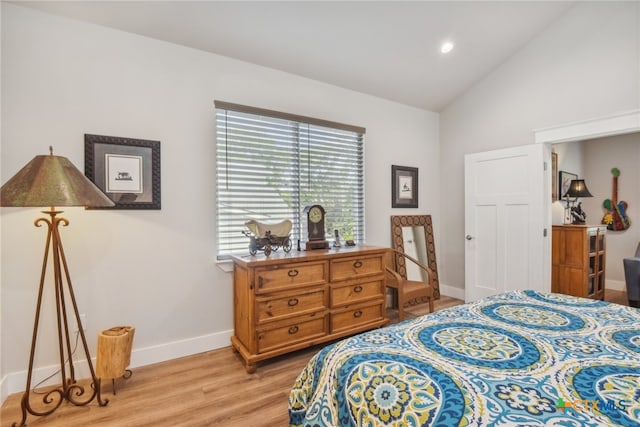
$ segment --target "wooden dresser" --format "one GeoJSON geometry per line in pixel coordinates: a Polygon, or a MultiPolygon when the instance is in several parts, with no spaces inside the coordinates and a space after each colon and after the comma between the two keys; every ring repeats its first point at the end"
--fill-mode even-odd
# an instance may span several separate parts
{"type": "Polygon", "coordinates": [[[256,362],[296,350],[382,326],[387,324],[385,301],[385,260],[389,249],[369,246],[355,246],[332,250],[292,251],[288,254],[272,253],[270,257],[258,256],[233,257],[234,265],[234,334],[231,338],[232,347],[244,358],[247,373],[256,372],[256,362]]]}
{"type": "Polygon", "coordinates": [[[605,291],[606,225],[558,225],[553,227],[552,242],[552,292],[603,300],[605,291]]]}

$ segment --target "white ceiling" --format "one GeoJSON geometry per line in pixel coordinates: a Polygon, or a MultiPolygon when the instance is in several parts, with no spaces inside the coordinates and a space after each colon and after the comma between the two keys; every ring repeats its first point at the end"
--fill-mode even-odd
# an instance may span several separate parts
{"type": "Polygon", "coordinates": [[[385,1],[315,1],[283,2],[261,1],[256,2],[234,1],[44,1],[18,3],[45,11],[195,48],[280,70],[432,111],[439,111],[516,52],[575,3],[562,1],[413,1],[407,2],[385,1]],[[446,40],[454,41],[456,48],[446,56],[439,53],[439,45],[446,40]]]}

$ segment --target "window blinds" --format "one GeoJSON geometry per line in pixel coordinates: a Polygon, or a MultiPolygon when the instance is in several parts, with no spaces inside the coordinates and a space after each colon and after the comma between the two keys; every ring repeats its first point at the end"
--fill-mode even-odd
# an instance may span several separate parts
{"type": "Polygon", "coordinates": [[[353,239],[361,243],[364,238],[364,160],[363,145],[364,129],[310,118],[216,101],[217,226],[218,259],[225,258],[232,254],[243,254],[248,252],[249,239],[242,232],[245,222],[250,219],[266,222],[278,222],[289,218],[293,223],[291,239],[295,251],[297,238],[306,241],[306,230],[301,230],[301,214],[307,204],[320,204],[326,209],[326,237],[331,240],[336,228],[343,239],[353,239]]]}

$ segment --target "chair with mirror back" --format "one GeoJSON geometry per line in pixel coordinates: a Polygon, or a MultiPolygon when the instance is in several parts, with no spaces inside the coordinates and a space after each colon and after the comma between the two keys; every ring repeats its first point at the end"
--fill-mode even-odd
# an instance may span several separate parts
{"type": "Polygon", "coordinates": [[[387,286],[396,290],[395,301],[398,311],[399,322],[405,319],[406,310],[409,306],[428,303],[429,312],[433,312],[434,300],[440,297],[439,286],[432,221],[430,215],[400,215],[391,217],[392,244],[391,259],[387,268],[387,286]]]}

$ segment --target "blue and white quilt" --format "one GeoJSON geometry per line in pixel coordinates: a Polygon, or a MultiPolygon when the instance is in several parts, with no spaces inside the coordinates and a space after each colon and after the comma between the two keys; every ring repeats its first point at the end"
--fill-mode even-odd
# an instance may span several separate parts
{"type": "Polygon", "coordinates": [[[606,302],[531,291],[517,291],[494,296],[342,340],[325,348],[315,355],[298,377],[289,397],[290,425],[295,426],[549,426],[640,426],[640,310],[606,302]]]}

